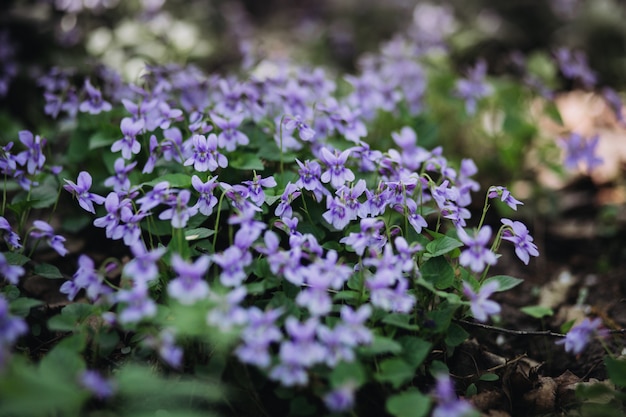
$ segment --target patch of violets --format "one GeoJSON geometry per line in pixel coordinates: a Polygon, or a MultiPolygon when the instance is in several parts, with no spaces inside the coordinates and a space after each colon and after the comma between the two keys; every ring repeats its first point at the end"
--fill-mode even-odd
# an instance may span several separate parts
{"type": "MultiPolygon", "coordinates": [[[[55,68],[39,80],[46,102],[44,112],[53,118],[111,114],[113,109],[122,111],[118,134],[108,146],[113,156],[109,177],[96,179],[85,169],[75,177],[45,164],[47,140],[27,130],[19,133],[20,150],[10,142],[0,154],[0,171],[27,192],[37,186],[44,173],[52,173],[107,238],[124,245],[131,259],[122,266],[120,286],[110,283],[108,263],[98,264],[85,253],[77,256],[77,271],[59,287],[70,302],[82,298],[101,307],[101,318],[111,326],[131,330],[156,320],[162,305],[203,308],[207,329],[237,335],[231,352],[241,363],[257,367],[271,380],[286,387],[306,387],[321,368],[332,369],[342,363],[352,363],[382,335],[378,323],[384,315],[405,315],[428,308],[420,299],[424,292],[441,300],[454,293],[460,316],[483,322],[500,313],[500,305],[490,298],[499,288],[497,281],[484,282],[489,268],[498,262],[497,250],[502,240],[509,242],[524,265],[540,253],[524,223],[503,218],[499,230],[472,220],[470,206],[480,185],[472,178],[478,170],[470,158],[456,164],[444,158],[442,147],[427,149],[418,144],[418,136],[412,126],[402,126],[391,133],[389,149],[376,149],[367,128],[381,112],[395,113],[400,106],[417,115],[421,111],[428,78],[420,58],[440,43],[417,43],[411,36],[395,38],[383,46],[382,52],[360,62],[361,73],[344,77],[351,91],[341,97],[335,82],[320,69],[286,68],[265,78],[208,76],[193,66],[146,67],[145,84],[120,84],[110,70],[73,87],[70,70],[55,68]],[[442,290],[425,281],[421,269],[425,261],[444,255],[448,265],[467,271],[442,290]],[[278,286],[294,293],[290,306],[267,303],[278,286]],[[456,244],[440,254],[428,246],[445,237],[456,244]],[[170,229],[166,239],[150,234],[155,222],[170,229]],[[241,167],[241,156],[252,158],[254,168],[241,167]],[[267,150],[260,158],[253,153],[267,150]]],[[[42,242],[63,258],[70,253],[62,236],[46,221],[34,220],[23,242],[10,221],[0,216],[1,236],[9,249],[35,251],[42,242]]],[[[474,115],[492,90],[486,80],[487,64],[481,60],[450,91],[464,102],[467,114],[474,115]]],[[[164,326],[143,340],[169,368],[181,369],[185,360],[183,344],[172,329],[164,326]]],[[[450,379],[436,378],[434,415],[462,415],[470,410],[469,404],[456,398],[450,379]]],[[[0,365],[9,349],[26,330],[25,322],[9,313],[6,300],[0,297],[0,365]]],[[[320,398],[330,411],[344,412],[353,408],[358,384],[351,382],[324,390],[320,398]]],[[[598,140],[569,139],[566,167],[584,160],[590,170],[600,162],[593,154],[598,140]]],[[[80,384],[102,400],[114,394],[114,386],[99,374],[88,370],[79,377],[80,384]]],[[[567,351],[577,352],[598,327],[592,321],[572,331],[564,342],[567,351]]],[[[580,57],[560,53],[559,60],[570,76],[591,82],[580,57]]],[[[5,281],[16,286],[25,274],[24,267],[10,264],[0,253],[0,274],[5,281]]],[[[498,199],[514,210],[522,203],[504,186],[491,186],[485,199],[498,199]]]]}

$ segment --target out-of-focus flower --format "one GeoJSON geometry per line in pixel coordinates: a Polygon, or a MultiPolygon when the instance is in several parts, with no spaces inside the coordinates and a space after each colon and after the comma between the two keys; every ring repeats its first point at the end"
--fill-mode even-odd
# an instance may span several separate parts
{"type": "Polygon", "coordinates": [[[470,307],[473,317],[480,322],[486,322],[489,316],[497,314],[501,311],[500,305],[494,301],[488,299],[488,297],[498,290],[499,286],[498,281],[491,281],[481,287],[478,293],[475,293],[469,284],[465,282],[463,284],[463,291],[470,301],[470,307]]]}
{"type": "Polygon", "coordinates": [[[592,320],[585,318],[581,323],[575,326],[566,334],[565,338],[557,341],[556,344],[563,344],[566,352],[572,353],[576,355],[582,353],[594,336],[602,338],[607,337],[609,333],[607,329],[602,328],[602,321],[599,317],[592,320]]]}
{"type": "Polygon", "coordinates": [[[559,141],[565,152],[565,157],[564,164],[566,168],[573,169],[577,169],[582,164],[589,173],[592,170],[603,163],[603,159],[599,157],[595,154],[597,146],[599,142],[599,136],[596,135],[588,139],[577,133],[571,133],[568,139],[560,138],[559,141]]]}

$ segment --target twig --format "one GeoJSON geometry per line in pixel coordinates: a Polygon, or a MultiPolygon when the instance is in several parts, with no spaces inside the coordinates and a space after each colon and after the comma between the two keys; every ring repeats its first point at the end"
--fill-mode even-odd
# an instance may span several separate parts
{"type": "MultiPolygon", "coordinates": [[[[566,335],[561,333],[553,332],[548,330],[542,331],[535,331],[515,330],[503,328],[462,319],[455,319],[452,321],[470,326],[492,331],[499,333],[506,334],[521,336],[539,336],[560,338],[564,338],[566,335]]],[[[608,334],[626,334],[626,328],[622,328],[620,329],[616,329],[608,330],[608,334]]]]}
{"type": "Polygon", "coordinates": [[[455,321],[462,324],[474,327],[476,327],[492,331],[499,333],[506,334],[521,336],[539,336],[561,338],[565,337],[565,334],[553,332],[548,330],[542,331],[537,331],[515,330],[498,327],[480,323],[476,322],[469,321],[461,319],[457,319],[453,321],[455,321]]]}

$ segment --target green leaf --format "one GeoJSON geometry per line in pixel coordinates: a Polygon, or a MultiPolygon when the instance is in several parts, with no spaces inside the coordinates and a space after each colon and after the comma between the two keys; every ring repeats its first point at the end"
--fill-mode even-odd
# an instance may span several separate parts
{"type": "Polygon", "coordinates": [[[97,131],[96,133],[89,138],[89,144],[88,148],[90,151],[96,149],[104,147],[109,147],[118,139],[107,134],[101,131],[97,131]]]}
{"type": "Polygon", "coordinates": [[[522,307],[520,310],[526,314],[527,314],[535,318],[540,319],[547,316],[551,316],[555,313],[554,312],[553,310],[547,307],[541,306],[525,306],[527,307],[522,307]]]}
{"type": "Polygon", "coordinates": [[[454,271],[444,256],[436,256],[426,261],[420,269],[423,279],[433,284],[436,288],[441,290],[449,288],[453,285],[455,276],[454,271]]]}
{"type": "Polygon", "coordinates": [[[415,369],[422,364],[430,352],[432,347],[431,343],[418,337],[410,336],[404,336],[399,339],[399,343],[401,344],[402,348],[401,358],[411,365],[415,369]]]}
{"type": "Polygon", "coordinates": [[[353,362],[341,362],[332,369],[329,379],[332,388],[338,388],[347,383],[353,383],[357,388],[366,382],[366,374],[360,362],[355,361],[353,362]]]}
{"type": "Polygon", "coordinates": [[[197,240],[209,237],[215,234],[214,230],[208,229],[209,228],[199,227],[201,228],[197,228],[186,230],[185,231],[185,239],[188,241],[197,240]]]}
{"type": "Polygon", "coordinates": [[[31,207],[37,209],[48,208],[52,206],[56,203],[58,195],[58,188],[50,183],[44,183],[37,187],[34,187],[31,191],[30,197],[31,207]]]}
{"type": "Polygon", "coordinates": [[[462,242],[456,239],[446,236],[441,236],[430,242],[426,246],[427,251],[431,257],[435,257],[440,256],[446,254],[459,247],[463,246],[462,242]]]}
{"type": "Polygon", "coordinates": [[[246,170],[252,170],[261,171],[265,169],[263,162],[256,154],[248,153],[239,153],[234,157],[229,160],[229,165],[235,169],[246,170]]]}
{"type": "Polygon", "coordinates": [[[358,349],[363,354],[372,356],[384,353],[399,354],[402,350],[402,346],[397,342],[392,339],[383,336],[375,335],[371,344],[367,346],[363,346],[358,349]]]}
{"type": "Polygon", "coordinates": [[[388,324],[400,328],[412,331],[416,331],[419,330],[419,326],[409,323],[412,317],[412,316],[408,314],[393,313],[385,316],[382,320],[383,323],[388,324]]]}
{"type": "Polygon", "coordinates": [[[626,359],[623,358],[619,359],[613,358],[609,356],[606,356],[604,361],[607,372],[611,381],[612,382],[619,387],[623,388],[626,387],[626,359]]]}
{"type": "Polygon", "coordinates": [[[11,265],[17,265],[22,266],[26,264],[26,263],[30,261],[30,258],[21,254],[12,252],[5,252],[3,254],[7,262],[11,265]]]}
{"type": "Polygon", "coordinates": [[[451,323],[448,330],[445,340],[446,345],[453,347],[457,346],[464,342],[469,336],[468,332],[460,326],[454,323],[451,323]]]}
{"type": "Polygon", "coordinates": [[[170,173],[157,178],[147,182],[141,184],[140,186],[151,186],[153,187],[160,182],[167,181],[171,187],[178,188],[187,188],[191,187],[191,176],[181,173],[170,173]]]}
{"type": "Polygon", "coordinates": [[[430,409],[430,405],[431,401],[429,397],[421,393],[415,388],[409,388],[409,389],[401,393],[389,397],[386,402],[386,410],[392,415],[396,417],[423,417],[427,415],[430,409]]]}
{"type": "Polygon", "coordinates": [[[482,375],[481,375],[479,379],[479,380],[484,381],[489,381],[487,382],[495,381],[499,380],[499,376],[496,374],[490,373],[486,373],[482,375]]]}
{"type": "Polygon", "coordinates": [[[28,316],[30,309],[44,304],[42,301],[36,299],[24,297],[20,297],[10,302],[10,309],[12,313],[19,316],[24,317],[28,316]]]}
{"type": "Polygon", "coordinates": [[[54,316],[49,319],[47,325],[49,330],[64,331],[72,331],[87,318],[92,315],[96,308],[96,307],[90,304],[82,303],[73,303],[64,307],[60,314],[54,316]]]}
{"type": "Polygon", "coordinates": [[[380,368],[379,372],[375,374],[375,379],[381,382],[387,382],[391,384],[395,390],[397,389],[414,378],[415,374],[415,368],[400,358],[389,358],[380,362],[380,368]]]}
{"type": "Polygon", "coordinates": [[[499,286],[496,292],[501,292],[509,290],[519,285],[524,281],[521,279],[505,275],[499,275],[488,278],[484,281],[483,286],[490,282],[494,281],[498,282],[499,286]]]}
{"type": "Polygon", "coordinates": [[[55,265],[45,264],[40,264],[36,265],[34,269],[34,273],[39,276],[50,279],[60,279],[65,278],[60,271],[55,265]]]}

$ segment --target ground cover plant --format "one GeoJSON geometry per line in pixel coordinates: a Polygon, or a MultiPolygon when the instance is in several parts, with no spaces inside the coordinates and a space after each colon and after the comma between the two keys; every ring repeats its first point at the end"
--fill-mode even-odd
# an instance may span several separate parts
{"type": "MultiPolygon", "coordinates": [[[[457,351],[468,344],[479,330],[503,332],[503,305],[495,298],[520,289],[523,279],[495,271],[506,249],[525,267],[541,254],[524,219],[516,215],[526,202],[518,200],[508,185],[523,168],[525,154],[539,142],[535,161],[560,173],[576,169],[588,174],[603,162],[596,152],[599,138],[572,131],[547,144],[540,140],[539,118],[562,123],[552,97],[557,75],[591,91],[601,85],[580,51],[555,49],[552,55],[514,56],[511,62],[522,77],[489,75],[487,61],[478,59],[457,73],[449,57],[448,31],[424,33],[417,18],[413,25],[362,59],[357,73],[339,74],[303,63],[244,60],[245,64],[229,73],[206,73],[199,66],[163,63],[146,65],[140,78],[128,82],[114,70],[98,65],[84,69],[53,67],[34,77],[43,99],[40,110],[50,121],[44,132],[10,123],[4,133],[0,161],[3,176],[0,317],[0,415],[152,415],[158,412],[180,415],[335,415],[450,416],[479,415],[492,383],[506,378],[508,384],[533,385],[525,399],[509,398],[507,413],[554,412],[555,402],[544,405],[538,369],[530,369],[520,383],[522,357],[474,369],[460,378],[457,351]],[[498,180],[483,187],[479,167],[506,170],[498,180]],[[490,143],[478,150],[470,144],[485,136],[490,143]],[[542,108],[541,117],[531,112],[533,103],[542,108]],[[466,139],[464,147],[454,148],[459,137],[466,139]]],[[[564,321],[555,329],[507,329],[510,333],[542,338],[558,354],[581,355],[589,345],[604,345],[609,384],[565,384],[572,395],[560,394],[559,411],[584,412],[585,401],[600,401],[602,412],[621,411],[626,362],[621,358],[620,328],[610,330],[599,317],[564,321]]],[[[621,116],[620,95],[605,87],[602,97],[621,116]]],[[[539,320],[553,313],[543,306],[526,306],[526,314],[539,320]]],[[[431,6],[427,11],[445,22],[448,9],[431,6]]],[[[16,74],[3,59],[7,86],[16,74]]]]}

